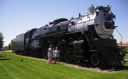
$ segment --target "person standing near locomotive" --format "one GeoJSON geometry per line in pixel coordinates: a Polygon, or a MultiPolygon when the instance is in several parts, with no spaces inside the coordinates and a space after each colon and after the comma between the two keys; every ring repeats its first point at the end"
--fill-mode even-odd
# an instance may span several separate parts
{"type": "Polygon", "coordinates": [[[52,45],[50,45],[50,47],[48,49],[48,54],[47,52],[48,58],[48,64],[51,64],[52,62],[52,45]]]}
{"type": "Polygon", "coordinates": [[[55,60],[55,47],[53,47],[52,54],[53,59],[54,63],[56,63],[55,60]]]}
{"type": "Polygon", "coordinates": [[[61,63],[59,62],[60,56],[60,52],[58,48],[59,47],[56,47],[54,53],[54,59],[55,63],[59,63],[57,64],[61,63]]]}

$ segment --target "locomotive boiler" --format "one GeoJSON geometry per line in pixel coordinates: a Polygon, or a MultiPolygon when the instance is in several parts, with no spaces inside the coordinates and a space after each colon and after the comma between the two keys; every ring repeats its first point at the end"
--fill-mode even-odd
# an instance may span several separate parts
{"type": "MultiPolygon", "coordinates": [[[[124,63],[124,57],[125,53],[122,49],[118,47],[116,40],[113,36],[113,32],[116,27],[114,21],[115,15],[112,13],[111,8],[108,4],[108,6],[97,6],[95,9],[93,5],[92,5],[88,8],[87,15],[83,15],[79,14],[80,15],[76,18],[72,18],[69,20],[65,18],[60,18],[53,21],[46,25],[39,28],[35,28],[30,30],[25,33],[24,32],[24,37],[21,39],[24,39],[24,44],[22,52],[24,52],[21,54],[25,55],[38,57],[42,57],[47,58],[47,50],[49,46],[49,45],[53,45],[55,47],[57,46],[60,50],[61,54],[60,55],[61,59],[63,59],[67,62],[71,62],[74,61],[77,63],[79,63],[86,60],[90,62],[91,64],[95,66],[99,65],[106,66],[122,66],[124,63]]],[[[12,41],[15,43],[14,46],[16,45],[15,40],[20,38],[18,38],[17,37],[12,41]]],[[[18,51],[16,50],[19,50],[14,48],[13,50],[18,51]]]]}

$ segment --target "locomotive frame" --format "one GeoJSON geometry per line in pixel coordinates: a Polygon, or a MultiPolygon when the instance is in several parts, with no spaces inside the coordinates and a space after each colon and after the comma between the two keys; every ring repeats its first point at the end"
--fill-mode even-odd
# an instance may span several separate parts
{"type": "Polygon", "coordinates": [[[114,28],[115,30],[114,22],[113,20],[114,16],[112,12],[110,12],[110,8],[109,6],[105,7],[101,6],[93,10],[93,7],[91,7],[90,14],[86,15],[88,16],[83,16],[79,15],[79,17],[77,19],[79,21],[75,21],[76,19],[71,19],[69,22],[67,19],[63,18],[61,18],[49,23],[49,25],[45,25],[44,27],[37,29],[36,28],[28,31],[23,35],[21,35],[24,40],[22,40],[23,46],[22,44],[22,49],[15,48],[17,47],[15,46],[19,43],[16,41],[22,41],[17,39],[17,36],[13,41],[13,50],[18,53],[19,52],[23,55],[38,57],[43,58],[41,57],[47,58],[47,50],[49,46],[49,45],[53,45],[54,47],[58,46],[58,49],[59,47],[61,53],[60,55],[61,59],[63,59],[67,62],[72,62],[73,59],[76,63],[80,63],[81,61],[88,60],[92,65],[96,66],[100,65],[101,66],[122,66],[124,63],[125,50],[124,52],[121,48],[119,48],[116,42],[116,38],[115,40],[112,35],[114,28]],[[99,10],[99,12],[96,11],[99,10]],[[50,31],[50,33],[47,32],[50,31]]]}

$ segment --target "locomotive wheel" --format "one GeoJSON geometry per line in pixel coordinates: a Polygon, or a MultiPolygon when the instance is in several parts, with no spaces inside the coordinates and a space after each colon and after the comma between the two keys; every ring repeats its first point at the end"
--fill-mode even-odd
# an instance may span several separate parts
{"type": "Polygon", "coordinates": [[[90,60],[92,65],[95,66],[99,65],[99,61],[100,61],[99,57],[99,53],[93,53],[91,56],[91,60],[90,60]]]}
{"type": "Polygon", "coordinates": [[[77,58],[76,56],[75,61],[77,64],[80,63],[82,58],[78,57],[77,58]]]}
{"type": "Polygon", "coordinates": [[[65,61],[69,63],[70,62],[72,62],[73,56],[70,54],[66,53],[64,57],[65,61]]]}

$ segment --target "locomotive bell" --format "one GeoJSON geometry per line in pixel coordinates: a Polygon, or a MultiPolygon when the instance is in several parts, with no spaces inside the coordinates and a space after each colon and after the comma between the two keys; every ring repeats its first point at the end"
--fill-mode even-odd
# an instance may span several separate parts
{"type": "Polygon", "coordinates": [[[95,9],[93,5],[91,5],[87,10],[87,14],[93,14],[95,11],[95,9]]]}

